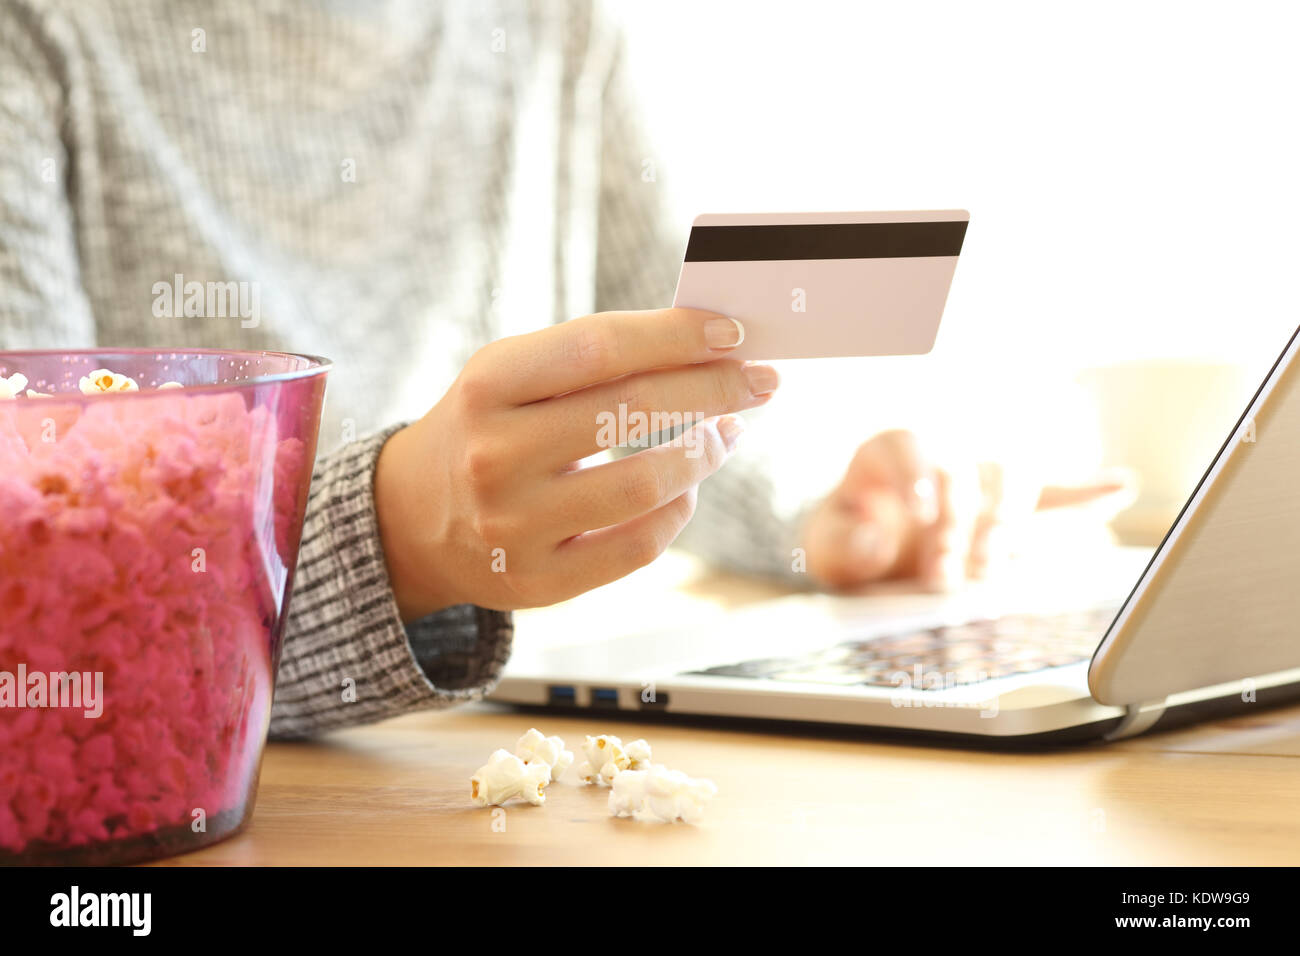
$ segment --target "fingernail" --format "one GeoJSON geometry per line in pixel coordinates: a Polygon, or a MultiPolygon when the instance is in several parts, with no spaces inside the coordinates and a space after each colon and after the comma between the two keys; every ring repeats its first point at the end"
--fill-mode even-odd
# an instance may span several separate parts
{"type": "Polygon", "coordinates": [[[779,383],[779,377],[775,369],[769,365],[748,363],[742,368],[750,390],[753,395],[758,396],[770,393],[776,389],[779,383]]]}
{"type": "Polygon", "coordinates": [[[728,452],[733,451],[745,429],[745,422],[738,416],[724,416],[717,421],[717,429],[728,452]]]}
{"type": "Polygon", "coordinates": [[[738,320],[731,318],[714,318],[706,321],[704,328],[706,343],[710,349],[719,350],[727,350],[737,348],[744,340],[744,327],[738,320]]]}
{"type": "Polygon", "coordinates": [[[928,477],[921,477],[914,482],[913,489],[916,500],[917,515],[923,524],[930,524],[937,520],[938,512],[937,492],[934,481],[928,477]]]}

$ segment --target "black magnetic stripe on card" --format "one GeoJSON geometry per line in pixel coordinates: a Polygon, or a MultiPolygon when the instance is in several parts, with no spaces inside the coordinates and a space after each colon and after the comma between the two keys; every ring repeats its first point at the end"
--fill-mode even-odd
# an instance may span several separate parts
{"type": "Polygon", "coordinates": [[[686,262],[945,257],[959,256],[968,222],[960,221],[787,224],[712,226],[692,227],[685,256],[686,262]]]}

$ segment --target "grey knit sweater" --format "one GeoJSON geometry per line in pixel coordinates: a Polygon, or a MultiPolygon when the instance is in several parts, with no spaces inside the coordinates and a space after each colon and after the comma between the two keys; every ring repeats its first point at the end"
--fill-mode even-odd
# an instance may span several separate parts
{"type": "MultiPolygon", "coordinates": [[[[472,352],[494,338],[602,309],[659,307],[670,299],[683,237],[665,223],[653,156],[635,124],[617,33],[589,2],[291,0],[0,0],[0,346],[12,348],[88,346],[211,347],[306,351],[335,358],[275,699],[272,733],[291,737],[478,696],[491,686],[510,652],[509,615],[458,606],[404,629],[391,594],[375,522],[371,484],[375,459],[388,433],[432,404],[472,352]],[[178,275],[201,282],[251,281],[260,291],[257,316],[157,317],[153,285],[178,275]],[[357,702],[340,703],[344,677],[355,680],[357,702]]],[[[787,559],[784,534],[738,509],[712,509],[703,495],[694,540],[718,557],[763,555],[775,567],[787,559]]],[[[744,490],[712,500],[762,502],[761,478],[735,473],[744,490]]]]}

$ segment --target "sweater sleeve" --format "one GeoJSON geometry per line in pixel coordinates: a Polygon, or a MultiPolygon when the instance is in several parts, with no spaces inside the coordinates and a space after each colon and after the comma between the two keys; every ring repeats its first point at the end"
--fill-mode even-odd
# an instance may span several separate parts
{"type": "Polygon", "coordinates": [[[511,615],[467,605],[453,607],[403,627],[387,573],[374,506],[373,477],[378,453],[396,427],[349,444],[319,461],[314,474],[283,645],[272,713],[272,737],[299,737],[421,709],[441,707],[482,697],[495,683],[509,655],[512,639],[511,615]]]}
{"type": "Polygon", "coordinates": [[[82,286],[71,193],[74,177],[70,155],[62,134],[67,108],[66,85],[56,35],[58,27],[20,5],[0,5],[0,208],[5,212],[0,218],[0,348],[29,348],[97,345],[91,310],[82,286]]]}
{"type": "MultiPolygon", "coordinates": [[[[690,223],[674,223],[669,211],[667,170],[644,126],[627,70],[627,56],[620,42],[614,56],[603,99],[601,176],[598,225],[599,243],[596,303],[598,311],[661,308],[671,304],[690,223]]],[[[791,512],[778,506],[763,449],[757,448],[763,414],[762,408],[744,413],[754,435],[743,443],[722,469],[701,484],[695,514],[678,539],[677,545],[710,563],[739,572],[782,579],[789,584],[804,585],[807,576],[794,572],[794,552],[807,506],[797,504],[791,512]]]]}
{"type": "MultiPolygon", "coordinates": [[[[389,584],[374,511],[372,480],[376,457],[391,430],[351,444],[317,462],[310,496],[293,594],[290,599],[272,715],[272,734],[283,737],[302,736],[400,713],[479,697],[494,683],[508,655],[512,636],[510,615],[467,606],[452,608],[403,628],[389,584]]],[[[96,324],[82,283],[75,216],[76,154],[65,137],[68,89],[57,21],[19,4],[0,5],[0,209],[0,348],[88,347],[98,344],[96,324]]]]}

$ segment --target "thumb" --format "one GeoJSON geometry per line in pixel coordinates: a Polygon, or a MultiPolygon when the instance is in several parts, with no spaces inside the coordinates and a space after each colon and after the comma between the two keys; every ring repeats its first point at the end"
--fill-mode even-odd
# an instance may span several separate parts
{"type": "Polygon", "coordinates": [[[827,500],[810,522],[806,538],[809,572],[835,589],[849,589],[889,577],[899,565],[906,542],[908,519],[902,504],[891,491],[879,490],[858,495],[851,505],[842,500],[827,500]]]}

